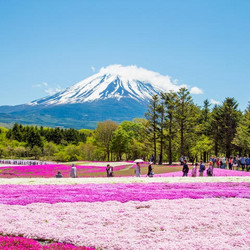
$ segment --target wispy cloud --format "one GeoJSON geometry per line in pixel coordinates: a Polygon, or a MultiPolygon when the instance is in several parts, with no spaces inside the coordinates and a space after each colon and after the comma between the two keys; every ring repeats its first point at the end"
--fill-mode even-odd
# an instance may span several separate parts
{"type": "Polygon", "coordinates": [[[51,95],[56,93],[62,90],[60,85],[58,85],[55,87],[48,86],[50,85],[46,82],[42,82],[44,83],[41,83],[37,84],[31,86],[34,88],[38,88],[43,89],[43,91],[47,94],[51,95]]]}
{"type": "Polygon", "coordinates": [[[94,66],[91,66],[91,69],[94,73],[96,70],[94,66]]]}
{"type": "Polygon", "coordinates": [[[203,94],[203,93],[202,89],[201,89],[197,87],[193,87],[190,89],[190,93],[193,94],[200,95],[198,94],[203,94]]]}
{"type": "Polygon", "coordinates": [[[215,105],[219,105],[220,103],[220,101],[217,101],[213,99],[210,99],[211,104],[215,105]]]}
{"type": "Polygon", "coordinates": [[[41,88],[42,86],[42,84],[36,84],[31,86],[34,88],[41,88]]]}

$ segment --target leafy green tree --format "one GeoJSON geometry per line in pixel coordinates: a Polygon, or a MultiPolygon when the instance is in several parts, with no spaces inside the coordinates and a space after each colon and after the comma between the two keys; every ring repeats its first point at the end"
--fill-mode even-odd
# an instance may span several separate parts
{"type": "Polygon", "coordinates": [[[53,156],[58,152],[58,148],[55,143],[51,142],[46,142],[48,143],[45,143],[43,150],[45,156],[53,156]]]}
{"type": "Polygon", "coordinates": [[[23,146],[17,146],[19,147],[15,147],[14,150],[14,154],[17,158],[22,157],[23,157],[27,156],[27,152],[25,147],[23,146]]]}
{"type": "Polygon", "coordinates": [[[67,154],[68,153],[63,150],[60,150],[57,154],[56,152],[55,159],[57,161],[66,162],[70,161],[70,156],[67,154]]]}
{"type": "Polygon", "coordinates": [[[99,122],[96,129],[95,130],[95,138],[97,142],[98,143],[105,148],[106,152],[106,156],[108,161],[110,160],[110,151],[111,143],[113,136],[113,134],[118,127],[118,124],[115,122],[108,120],[109,121],[99,122]]]}
{"type": "Polygon", "coordinates": [[[236,133],[234,138],[233,140],[233,144],[237,146],[247,155],[248,154],[249,156],[250,152],[250,102],[247,109],[246,109],[244,114],[240,120],[238,125],[236,129],[236,133]]]}
{"type": "Polygon", "coordinates": [[[69,156],[69,160],[71,161],[75,161],[80,160],[80,155],[81,153],[79,149],[76,145],[71,144],[71,145],[66,146],[65,151],[68,156],[69,156]]]}
{"type": "Polygon", "coordinates": [[[125,131],[120,127],[114,132],[113,137],[111,143],[111,151],[115,153],[116,155],[117,160],[122,160],[122,155],[126,153],[128,153],[129,143],[131,141],[127,132],[125,131]]]}
{"type": "Polygon", "coordinates": [[[200,155],[201,157],[204,152],[210,152],[213,146],[212,142],[209,137],[203,134],[203,135],[200,136],[196,143],[191,149],[191,154],[197,159],[200,155]]]}
{"type": "Polygon", "coordinates": [[[42,155],[42,151],[40,147],[36,145],[35,145],[31,148],[30,153],[30,155],[35,157],[35,159],[40,159],[38,158],[42,155]]]}
{"type": "Polygon", "coordinates": [[[98,155],[96,153],[97,146],[93,145],[95,144],[89,140],[86,143],[80,142],[78,146],[79,152],[80,150],[81,159],[86,160],[96,160],[98,159],[98,155]]]}

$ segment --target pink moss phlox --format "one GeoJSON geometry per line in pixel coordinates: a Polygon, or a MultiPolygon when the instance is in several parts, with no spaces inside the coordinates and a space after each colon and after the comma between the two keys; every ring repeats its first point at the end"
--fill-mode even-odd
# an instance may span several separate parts
{"type": "Polygon", "coordinates": [[[96,248],[83,247],[85,246],[80,247],[74,246],[70,244],[58,243],[54,243],[43,245],[36,241],[36,240],[20,237],[4,236],[0,236],[0,249],[3,250],[22,250],[26,249],[37,250],[47,250],[51,249],[70,250],[93,250],[96,248]]]}
{"type": "Polygon", "coordinates": [[[227,198],[231,197],[244,198],[250,198],[249,183],[240,182],[236,183],[230,182],[214,182],[212,183],[149,183],[145,184],[141,183],[134,183],[126,184],[122,183],[112,184],[89,184],[67,185],[0,185],[0,204],[21,205],[25,205],[39,202],[52,204],[62,202],[96,202],[117,201],[121,202],[136,201],[145,201],[163,199],[177,199],[190,198],[194,199],[215,198],[227,198]]]}
{"type": "MultiPolygon", "coordinates": [[[[0,178],[27,178],[31,177],[36,178],[48,178],[55,177],[56,173],[60,170],[64,178],[65,177],[70,177],[70,172],[71,166],[65,165],[59,165],[61,164],[55,165],[49,164],[47,165],[37,165],[25,166],[5,167],[1,167],[0,172],[0,178]]],[[[91,173],[106,172],[106,167],[95,166],[91,166],[87,165],[89,166],[76,166],[78,174],[80,173],[84,174],[85,173],[91,173]]],[[[114,167],[114,172],[122,169],[128,166],[125,165],[122,165],[114,167]]]]}
{"type": "MultiPolygon", "coordinates": [[[[226,176],[250,176],[250,172],[243,171],[231,170],[224,169],[214,168],[213,172],[215,177],[226,176]]],[[[172,172],[159,174],[155,174],[154,177],[181,177],[183,174],[182,170],[177,172],[172,172]]],[[[191,176],[191,167],[188,174],[188,176],[192,177],[191,176]]],[[[205,170],[204,175],[204,177],[207,177],[207,174],[205,170]]],[[[197,169],[197,176],[199,176],[199,172],[197,169]]]]}

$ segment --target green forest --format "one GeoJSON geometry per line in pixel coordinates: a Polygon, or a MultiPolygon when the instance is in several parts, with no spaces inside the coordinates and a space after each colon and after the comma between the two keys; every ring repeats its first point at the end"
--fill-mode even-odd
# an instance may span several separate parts
{"type": "Polygon", "coordinates": [[[8,129],[3,127],[0,128],[0,158],[51,160],[64,162],[81,160],[102,161],[108,160],[109,161],[132,160],[143,157],[146,161],[153,155],[156,162],[161,164],[166,162],[170,164],[179,160],[181,155],[195,158],[196,161],[201,160],[207,161],[210,156],[224,156],[228,157],[236,155],[249,155],[250,149],[250,104],[243,112],[238,109],[238,102],[233,98],[226,98],[221,105],[216,105],[212,108],[208,100],[205,100],[202,107],[196,106],[189,92],[186,88],[181,88],[177,93],[173,92],[164,93],[152,96],[144,118],[137,118],[132,121],[124,121],[119,124],[110,120],[99,122],[94,130],[85,129],[77,130],[73,128],[67,129],[58,127],[52,128],[33,126],[24,126],[21,124],[14,124],[12,128],[8,129]]]}

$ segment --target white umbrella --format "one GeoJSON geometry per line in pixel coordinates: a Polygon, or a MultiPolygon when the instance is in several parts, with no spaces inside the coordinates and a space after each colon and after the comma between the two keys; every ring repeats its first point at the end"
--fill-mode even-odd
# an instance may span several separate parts
{"type": "Polygon", "coordinates": [[[141,159],[137,159],[134,161],[135,163],[139,162],[143,162],[145,161],[141,159]]]}

